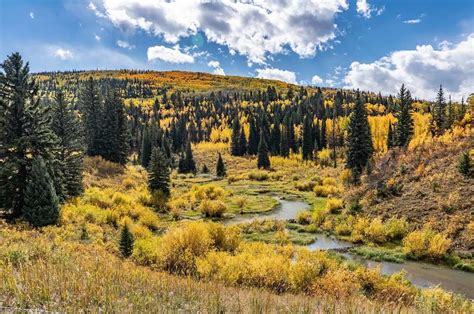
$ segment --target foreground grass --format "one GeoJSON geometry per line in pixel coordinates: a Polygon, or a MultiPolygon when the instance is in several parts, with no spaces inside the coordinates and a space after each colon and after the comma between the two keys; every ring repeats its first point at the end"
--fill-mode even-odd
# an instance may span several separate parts
{"type": "Polygon", "coordinates": [[[285,294],[277,295],[261,289],[244,289],[228,287],[214,282],[201,282],[188,278],[178,277],[139,266],[116,257],[101,247],[78,243],[66,243],[38,232],[26,233],[11,231],[8,237],[3,232],[0,241],[0,308],[13,311],[39,310],[69,312],[115,312],[126,313],[149,312],[197,312],[218,313],[223,312],[252,313],[277,312],[281,313],[340,312],[412,312],[413,308],[391,304],[379,304],[361,297],[344,299],[309,297],[302,295],[285,294]]]}

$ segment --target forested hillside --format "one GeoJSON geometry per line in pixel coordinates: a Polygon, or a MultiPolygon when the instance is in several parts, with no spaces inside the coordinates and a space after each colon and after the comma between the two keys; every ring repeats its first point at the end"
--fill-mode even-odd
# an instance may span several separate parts
{"type": "Polygon", "coordinates": [[[3,61],[0,82],[0,307],[55,311],[139,311],[170,310],[222,312],[343,312],[410,311],[469,312],[473,310],[471,285],[474,249],[473,200],[474,96],[460,102],[452,102],[440,87],[433,102],[413,99],[408,86],[402,85],[397,95],[384,96],[373,92],[298,86],[275,81],[185,72],[100,71],[29,74],[29,66],[16,52],[3,61]],[[436,268],[429,274],[445,271],[454,276],[462,270],[459,282],[439,281],[440,286],[416,284],[417,273],[385,272],[382,266],[409,263],[422,266],[421,261],[436,268]],[[378,268],[369,267],[368,259],[381,263],[378,268]]]}

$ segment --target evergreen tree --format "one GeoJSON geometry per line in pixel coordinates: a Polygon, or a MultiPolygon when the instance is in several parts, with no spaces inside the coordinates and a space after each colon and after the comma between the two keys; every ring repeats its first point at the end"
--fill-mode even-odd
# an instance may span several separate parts
{"type": "Polygon", "coordinates": [[[226,170],[224,162],[220,153],[218,154],[218,158],[216,166],[216,175],[219,177],[225,177],[226,175],[226,170]]]}
{"type": "Polygon", "coordinates": [[[23,212],[23,218],[35,227],[40,227],[57,223],[59,218],[59,201],[54,188],[54,183],[50,176],[46,165],[42,157],[38,156],[32,162],[31,172],[28,176],[28,181],[26,189],[23,212]]]}
{"type": "Polygon", "coordinates": [[[249,125],[249,134],[248,149],[248,153],[251,155],[256,155],[258,150],[259,135],[257,130],[255,120],[252,118],[250,118],[249,125]]]}
{"type": "Polygon", "coordinates": [[[203,164],[201,171],[204,175],[205,174],[209,173],[209,170],[206,164],[203,164]]]}
{"type": "Polygon", "coordinates": [[[458,169],[461,174],[467,178],[471,176],[472,173],[471,168],[472,166],[470,156],[468,151],[464,151],[466,152],[463,152],[460,158],[458,165],[458,169]]]}
{"type": "MultiPolygon", "coordinates": [[[[32,173],[32,156],[35,158],[41,156],[45,164],[49,166],[55,166],[55,150],[57,146],[57,139],[50,127],[51,123],[51,117],[47,106],[41,105],[37,96],[38,87],[35,81],[30,78],[28,63],[24,64],[21,56],[17,53],[13,53],[1,64],[0,79],[0,207],[10,212],[15,218],[22,215],[25,202],[27,184],[29,180],[28,176],[32,173]]],[[[61,186],[60,169],[49,167],[50,176],[58,175],[58,177],[51,177],[55,185],[61,186]]]]}
{"type": "Polygon", "coordinates": [[[240,138],[240,124],[239,119],[237,114],[233,121],[232,133],[231,138],[231,155],[235,156],[239,156],[241,155],[240,138]]]}
{"type": "Polygon", "coordinates": [[[118,94],[118,92],[114,90],[109,90],[106,97],[103,118],[101,137],[101,142],[104,144],[100,154],[104,159],[114,162],[124,165],[127,161],[128,153],[128,139],[127,118],[124,106],[122,101],[118,94]]]}
{"type": "Polygon", "coordinates": [[[152,150],[153,149],[152,142],[151,134],[149,127],[145,124],[140,151],[140,163],[144,168],[148,168],[150,161],[152,150]]]}
{"type": "Polygon", "coordinates": [[[161,191],[164,196],[168,197],[170,194],[170,190],[169,186],[170,182],[170,175],[169,164],[165,156],[159,147],[154,147],[152,151],[148,172],[149,173],[148,182],[149,189],[154,192],[158,190],[161,191]]]}
{"type": "Polygon", "coordinates": [[[195,161],[194,160],[190,141],[188,141],[186,145],[186,150],[184,155],[181,155],[179,162],[178,168],[178,172],[183,173],[195,173],[196,171],[195,161]]]}
{"type": "Polygon", "coordinates": [[[446,106],[443,89],[441,85],[440,88],[437,94],[437,96],[436,101],[434,105],[433,116],[432,123],[433,121],[433,126],[432,126],[435,134],[438,135],[442,134],[445,128],[446,122],[446,106]]]}
{"type": "Polygon", "coordinates": [[[133,252],[134,240],[133,234],[129,231],[128,225],[125,225],[122,230],[121,232],[119,244],[119,249],[122,256],[126,258],[132,255],[133,252]]]}
{"type": "Polygon", "coordinates": [[[303,144],[302,142],[302,154],[303,160],[310,160],[313,156],[313,147],[314,143],[313,136],[313,128],[311,115],[309,113],[305,115],[303,126],[302,137],[303,144]]]}
{"type": "Polygon", "coordinates": [[[400,102],[400,112],[398,117],[398,121],[396,125],[396,145],[400,147],[407,147],[413,134],[413,121],[411,115],[411,98],[409,90],[408,91],[405,87],[403,83],[398,94],[400,102]]]}
{"type": "Polygon", "coordinates": [[[280,155],[284,157],[288,157],[289,155],[289,150],[290,150],[288,138],[288,132],[285,125],[284,126],[283,124],[282,129],[280,136],[280,155]]]}
{"type": "Polygon", "coordinates": [[[72,106],[66,103],[63,92],[60,90],[56,92],[55,103],[53,110],[52,128],[59,141],[57,156],[62,173],[64,177],[64,186],[68,197],[72,197],[80,195],[83,191],[83,185],[82,180],[84,144],[81,123],[72,106]]]}
{"type": "Polygon", "coordinates": [[[275,117],[275,121],[272,128],[270,136],[271,138],[271,151],[272,155],[276,155],[280,154],[280,147],[281,135],[280,124],[278,120],[278,117],[275,117]]]}
{"type": "Polygon", "coordinates": [[[391,122],[389,122],[389,125],[387,139],[387,148],[388,150],[394,147],[395,145],[395,140],[393,128],[391,122]]]}
{"type": "Polygon", "coordinates": [[[86,148],[86,154],[90,156],[101,155],[103,154],[103,147],[102,124],[103,120],[102,115],[102,106],[99,95],[97,84],[91,76],[85,83],[79,96],[79,107],[83,114],[83,119],[85,135],[86,148]]]}
{"type": "Polygon", "coordinates": [[[323,149],[327,147],[326,129],[326,119],[324,118],[321,123],[320,140],[320,149],[323,149]]]}
{"type": "Polygon", "coordinates": [[[239,156],[244,156],[247,152],[247,141],[244,130],[244,129],[243,125],[241,128],[239,140],[239,156]]]}
{"type": "Polygon", "coordinates": [[[348,128],[348,144],[346,160],[346,167],[351,169],[353,175],[354,183],[358,183],[360,175],[367,164],[373,153],[373,148],[370,129],[367,116],[366,108],[362,101],[359,91],[358,93],[354,109],[350,117],[348,128]]]}
{"type": "Polygon", "coordinates": [[[270,168],[270,160],[268,154],[268,149],[264,134],[261,131],[260,136],[258,149],[257,166],[259,169],[262,168],[266,169],[270,168]]]}

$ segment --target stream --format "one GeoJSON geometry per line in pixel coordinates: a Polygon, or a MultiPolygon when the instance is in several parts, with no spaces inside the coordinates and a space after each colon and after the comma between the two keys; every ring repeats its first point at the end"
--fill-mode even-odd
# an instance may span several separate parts
{"type": "MultiPolygon", "coordinates": [[[[424,288],[430,287],[438,285],[446,290],[463,295],[468,298],[474,299],[474,274],[441,266],[434,265],[421,262],[407,261],[401,264],[383,261],[379,262],[368,260],[356,255],[345,253],[343,255],[348,259],[359,262],[369,268],[380,267],[382,274],[389,275],[404,270],[408,279],[416,286],[424,288]]],[[[305,202],[284,200],[277,197],[273,197],[281,204],[276,208],[268,213],[238,215],[226,223],[233,224],[248,223],[257,220],[273,219],[278,220],[283,220],[294,219],[300,211],[308,209],[309,205],[305,202]]],[[[306,246],[309,250],[324,250],[348,248],[353,246],[351,242],[342,241],[322,233],[316,234],[317,240],[306,246]]]]}

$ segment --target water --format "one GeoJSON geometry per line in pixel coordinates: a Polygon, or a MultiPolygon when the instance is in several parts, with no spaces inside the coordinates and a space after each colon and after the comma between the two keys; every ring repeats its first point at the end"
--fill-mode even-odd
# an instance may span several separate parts
{"type": "MultiPolygon", "coordinates": [[[[359,256],[346,253],[343,255],[349,259],[357,261],[369,268],[380,267],[381,273],[389,275],[404,270],[408,279],[416,286],[424,288],[430,287],[438,285],[444,289],[456,293],[461,294],[470,299],[474,299],[474,274],[452,269],[445,267],[419,262],[408,261],[402,264],[382,261],[378,262],[367,260],[359,256]]],[[[227,222],[228,224],[247,223],[256,220],[272,219],[281,220],[295,219],[298,212],[310,208],[307,203],[299,201],[289,201],[274,197],[281,203],[276,209],[268,213],[262,214],[257,214],[239,215],[227,222]]],[[[319,250],[339,249],[352,247],[351,243],[338,240],[330,236],[323,234],[316,234],[318,240],[306,246],[310,250],[319,250]]]]}

